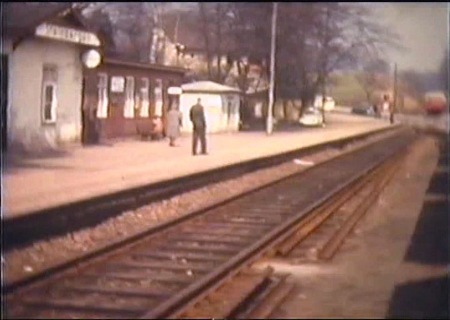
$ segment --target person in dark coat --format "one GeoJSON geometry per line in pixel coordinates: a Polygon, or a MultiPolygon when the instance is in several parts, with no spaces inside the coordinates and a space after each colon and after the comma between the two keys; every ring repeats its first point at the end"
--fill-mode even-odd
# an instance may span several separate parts
{"type": "Polygon", "coordinates": [[[170,111],[167,113],[166,122],[167,126],[166,129],[166,133],[169,138],[169,145],[173,147],[175,146],[175,142],[176,138],[180,135],[180,128],[182,119],[182,115],[181,114],[178,110],[177,106],[174,102],[171,107],[170,111]]]}
{"type": "Polygon", "coordinates": [[[388,114],[389,118],[390,124],[394,124],[394,106],[389,100],[389,96],[385,94],[384,99],[383,106],[384,112],[388,114]]]}
{"type": "Polygon", "coordinates": [[[322,100],[322,104],[320,109],[322,117],[322,126],[324,127],[326,124],[325,109],[326,99],[325,95],[323,95],[322,100]]]}
{"type": "Polygon", "coordinates": [[[389,116],[390,124],[394,124],[394,115],[395,109],[394,109],[395,107],[393,103],[389,103],[389,116]]]}
{"type": "Polygon", "coordinates": [[[374,116],[374,117],[378,118],[379,116],[379,112],[378,107],[376,103],[374,103],[372,107],[373,112],[374,116]]]}
{"type": "Polygon", "coordinates": [[[199,139],[201,144],[201,154],[205,155],[207,154],[206,149],[206,122],[205,118],[204,109],[201,104],[201,100],[199,97],[196,104],[191,107],[190,112],[190,119],[193,125],[193,133],[192,150],[192,154],[195,156],[197,153],[197,146],[199,139]]]}
{"type": "Polygon", "coordinates": [[[83,122],[84,130],[84,144],[98,144],[100,141],[100,122],[97,116],[97,107],[89,107],[83,110],[83,118],[84,124],[83,122]]]}

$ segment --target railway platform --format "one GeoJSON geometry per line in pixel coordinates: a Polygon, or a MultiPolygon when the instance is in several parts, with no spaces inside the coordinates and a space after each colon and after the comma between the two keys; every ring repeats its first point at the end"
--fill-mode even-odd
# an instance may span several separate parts
{"type": "Polygon", "coordinates": [[[315,145],[329,141],[338,140],[390,126],[387,121],[332,112],[327,118],[327,126],[323,128],[299,128],[276,131],[268,137],[263,131],[219,134],[211,134],[207,136],[208,156],[191,156],[191,135],[181,136],[177,141],[177,147],[169,147],[168,141],[142,141],[138,140],[118,141],[111,144],[85,147],[77,146],[67,148],[57,155],[37,158],[8,158],[3,174],[3,202],[2,219],[12,219],[61,205],[115,192],[210,170],[228,165],[315,145]]]}

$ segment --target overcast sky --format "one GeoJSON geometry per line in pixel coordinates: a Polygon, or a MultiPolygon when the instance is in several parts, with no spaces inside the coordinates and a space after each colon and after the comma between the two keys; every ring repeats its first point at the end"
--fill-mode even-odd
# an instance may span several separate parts
{"type": "Polygon", "coordinates": [[[371,3],[380,18],[380,22],[384,22],[394,31],[398,33],[402,39],[402,44],[406,50],[399,52],[388,52],[388,58],[393,62],[397,62],[399,69],[412,69],[422,72],[430,72],[437,71],[443,59],[449,40],[449,22],[448,3],[371,3]]]}

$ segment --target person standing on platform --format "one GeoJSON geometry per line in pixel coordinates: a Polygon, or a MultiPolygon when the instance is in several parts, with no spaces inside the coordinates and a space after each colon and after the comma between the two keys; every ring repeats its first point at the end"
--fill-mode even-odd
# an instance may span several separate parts
{"type": "Polygon", "coordinates": [[[394,106],[389,100],[389,96],[387,95],[384,96],[383,107],[383,111],[386,117],[390,118],[389,119],[390,124],[393,124],[394,122],[394,106]]]}
{"type": "Polygon", "coordinates": [[[389,97],[388,95],[384,95],[382,105],[382,110],[381,110],[383,118],[385,119],[388,118],[390,110],[389,101],[389,97]]]}
{"type": "Polygon", "coordinates": [[[320,112],[321,110],[322,120],[322,125],[324,128],[326,124],[325,111],[326,98],[325,95],[323,95],[322,100],[321,108],[320,112]]]}
{"type": "Polygon", "coordinates": [[[375,118],[379,118],[379,113],[378,106],[375,102],[372,107],[373,113],[375,118]]]}
{"type": "Polygon", "coordinates": [[[171,108],[167,114],[167,116],[166,120],[167,126],[166,133],[169,138],[169,146],[173,147],[177,146],[175,144],[175,140],[179,137],[180,133],[180,129],[182,118],[182,116],[178,109],[177,105],[174,102],[171,106],[171,108]]]}
{"type": "Polygon", "coordinates": [[[193,125],[192,155],[193,153],[194,157],[197,153],[197,146],[199,139],[201,144],[201,154],[205,155],[207,154],[206,149],[206,122],[205,118],[204,109],[201,104],[201,100],[199,97],[196,104],[191,107],[190,112],[190,119],[193,125]]]}
{"type": "Polygon", "coordinates": [[[395,111],[394,109],[395,107],[393,103],[389,103],[389,116],[390,124],[394,124],[394,111],[395,111]]]}

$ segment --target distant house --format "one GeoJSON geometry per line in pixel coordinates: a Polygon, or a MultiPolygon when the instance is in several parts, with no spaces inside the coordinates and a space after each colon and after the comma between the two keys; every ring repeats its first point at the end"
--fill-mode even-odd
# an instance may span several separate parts
{"type": "MultiPolygon", "coordinates": [[[[190,70],[188,76],[193,80],[207,80],[207,65],[208,59],[207,48],[204,37],[204,31],[196,16],[189,12],[168,12],[162,17],[163,24],[162,26],[166,41],[166,56],[168,63],[184,67],[190,70]]],[[[210,62],[213,69],[217,68],[217,63],[220,58],[222,70],[227,67],[227,50],[224,50],[220,57],[216,55],[210,56],[210,62]]],[[[231,44],[229,39],[222,39],[222,46],[230,48],[231,44]]]]}
{"type": "Polygon", "coordinates": [[[240,114],[240,90],[236,88],[226,86],[210,81],[201,81],[181,85],[182,93],[180,99],[180,110],[183,114],[182,127],[182,132],[192,132],[192,124],[189,118],[189,112],[191,107],[196,103],[198,98],[202,99],[200,103],[204,106],[207,125],[207,132],[215,133],[220,132],[230,132],[239,130],[240,114]]]}
{"type": "MultiPolygon", "coordinates": [[[[166,57],[169,57],[170,63],[181,66],[190,70],[186,77],[192,81],[209,80],[216,81],[217,67],[219,60],[223,77],[221,83],[231,87],[237,87],[240,76],[238,70],[236,63],[230,63],[228,54],[235,51],[236,44],[232,36],[224,34],[221,43],[221,55],[214,54],[209,57],[212,71],[212,79],[208,79],[208,73],[207,69],[208,59],[207,48],[201,22],[197,16],[191,12],[176,11],[174,12],[167,12],[163,17],[163,27],[167,42],[166,49],[166,57]]],[[[248,69],[246,91],[241,98],[246,98],[246,95],[254,96],[254,94],[268,89],[268,77],[263,66],[265,63],[242,55],[241,59],[246,62],[248,69]]],[[[212,48],[213,53],[215,48],[212,48]]]]}
{"type": "Polygon", "coordinates": [[[81,118],[83,67],[80,57],[89,49],[99,48],[101,44],[97,35],[85,27],[71,8],[70,3],[37,3],[9,2],[2,5],[4,21],[2,36],[3,43],[2,50],[2,119],[2,146],[26,150],[32,152],[57,148],[59,145],[81,140],[81,118]]]}

